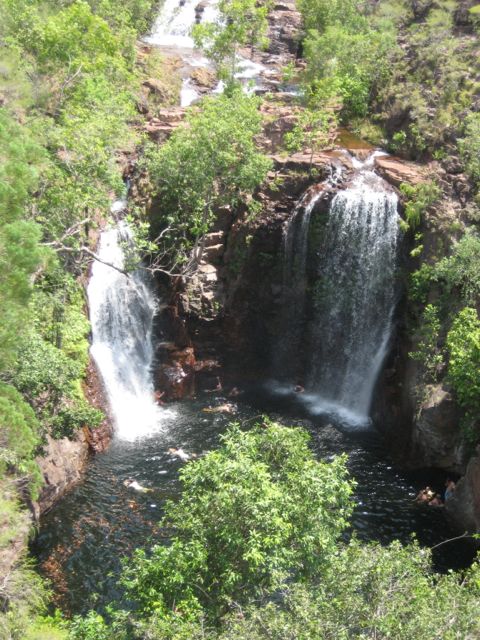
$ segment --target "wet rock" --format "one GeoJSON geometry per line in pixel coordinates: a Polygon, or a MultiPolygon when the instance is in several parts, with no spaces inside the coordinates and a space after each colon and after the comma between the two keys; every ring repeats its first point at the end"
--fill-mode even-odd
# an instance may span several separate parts
{"type": "Polygon", "coordinates": [[[190,396],[193,392],[193,371],[188,370],[186,365],[182,366],[179,360],[170,365],[163,365],[158,372],[157,386],[160,390],[159,398],[163,401],[173,401],[182,399],[190,396]]]}
{"type": "Polygon", "coordinates": [[[421,458],[425,465],[453,471],[461,471],[463,458],[463,447],[458,425],[460,420],[459,410],[451,394],[441,384],[427,386],[425,390],[427,397],[422,403],[415,422],[413,435],[415,447],[419,450],[421,458]]]}
{"type": "Polygon", "coordinates": [[[276,169],[284,173],[297,172],[310,173],[313,169],[320,173],[319,179],[328,175],[329,168],[331,165],[331,157],[325,153],[316,153],[312,155],[308,153],[299,152],[288,156],[273,155],[272,158],[276,169]]]}

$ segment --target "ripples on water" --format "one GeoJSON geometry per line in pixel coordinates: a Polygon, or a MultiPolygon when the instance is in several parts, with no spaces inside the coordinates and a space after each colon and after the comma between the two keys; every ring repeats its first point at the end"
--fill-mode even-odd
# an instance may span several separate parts
{"type": "MultiPolygon", "coordinates": [[[[101,610],[106,603],[121,598],[117,583],[122,558],[128,557],[134,549],[164,539],[158,525],[165,500],[179,494],[178,472],[184,463],[168,454],[168,447],[182,447],[186,452],[199,454],[217,446],[220,435],[232,419],[232,415],[202,412],[210,404],[222,404],[226,398],[204,396],[202,400],[186,401],[173,406],[175,414],[161,431],[134,442],[114,440],[108,452],[93,458],[84,480],[42,519],[40,532],[33,546],[43,574],[53,580],[57,603],[69,613],[82,613],[93,606],[101,610]],[[129,489],[122,484],[127,477],[133,479],[154,491],[143,494],[129,489]]],[[[239,401],[236,419],[250,425],[260,414],[266,413],[285,424],[304,424],[312,434],[312,444],[318,456],[325,459],[342,452],[349,453],[349,470],[358,483],[356,494],[357,506],[353,519],[353,527],[362,539],[388,542],[397,539],[407,543],[414,531],[422,545],[431,546],[454,535],[446,523],[441,509],[415,506],[413,499],[422,485],[435,483],[435,478],[400,472],[387,463],[380,439],[371,431],[349,432],[324,417],[316,417],[314,422],[299,419],[302,409],[288,397],[273,397],[257,392],[239,401]]],[[[442,546],[434,556],[438,569],[465,567],[472,559],[472,550],[463,542],[442,546]]],[[[444,476],[438,476],[437,483],[440,492],[444,476]]]]}

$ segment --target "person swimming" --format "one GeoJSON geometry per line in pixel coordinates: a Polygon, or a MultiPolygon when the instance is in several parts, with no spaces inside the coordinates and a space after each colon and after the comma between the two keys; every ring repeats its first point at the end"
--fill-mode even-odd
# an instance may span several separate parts
{"type": "Polygon", "coordinates": [[[152,491],[152,489],[145,487],[141,485],[135,480],[131,478],[129,478],[123,481],[124,486],[128,488],[136,491],[142,493],[147,493],[152,491]]]}
{"type": "Polygon", "coordinates": [[[172,447],[168,449],[168,452],[171,456],[180,458],[181,460],[185,462],[191,459],[194,455],[189,454],[185,452],[182,448],[174,448],[172,447]]]}
{"type": "Polygon", "coordinates": [[[419,492],[415,499],[415,502],[420,503],[428,503],[433,499],[435,495],[431,488],[427,486],[419,492]]]}

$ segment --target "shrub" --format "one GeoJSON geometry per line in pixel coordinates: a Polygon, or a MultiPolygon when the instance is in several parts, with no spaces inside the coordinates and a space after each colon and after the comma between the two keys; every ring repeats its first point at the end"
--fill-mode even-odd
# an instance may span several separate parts
{"type": "Polygon", "coordinates": [[[460,404],[467,412],[477,419],[480,411],[480,321],[475,309],[466,307],[457,315],[447,336],[447,343],[449,358],[448,376],[454,389],[460,404]]]}
{"type": "Polygon", "coordinates": [[[439,335],[441,326],[438,314],[438,310],[434,305],[428,304],[424,310],[420,324],[417,346],[417,350],[408,354],[411,358],[420,362],[423,366],[425,373],[425,382],[435,382],[438,375],[438,368],[443,362],[443,356],[439,346],[439,335]]]}
{"type": "Polygon", "coordinates": [[[414,186],[406,183],[400,184],[400,189],[406,199],[405,204],[405,211],[406,221],[410,229],[415,230],[421,224],[422,218],[428,210],[439,198],[441,194],[440,188],[434,182],[428,182],[419,184],[414,186]]]}
{"type": "Polygon", "coordinates": [[[32,409],[24,400],[18,391],[9,385],[0,382],[0,476],[7,471],[11,471],[21,476],[26,476],[30,493],[33,498],[37,496],[42,480],[40,472],[34,459],[37,448],[40,443],[39,430],[39,424],[32,409]]]}

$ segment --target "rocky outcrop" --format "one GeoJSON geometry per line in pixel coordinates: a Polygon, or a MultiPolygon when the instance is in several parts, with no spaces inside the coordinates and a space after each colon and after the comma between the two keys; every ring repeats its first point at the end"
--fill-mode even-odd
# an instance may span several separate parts
{"type": "Polygon", "coordinates": [[[86,430],[81,430],[74,439],[63,438],[57,440],[47,435],[43,454],[36,459],[44,479],[44,485],[39,496],[37,516],[51,508],[55,502],[59,499],[80,480],[89,456],[89,444],[86,430]]]}
{"type": "Polygon", "coordinates": [[[458,407],[450,392],[440,384],[426,386],[424,390],[426,398],[420,405],[414,423],[413,439],[414,457],[421,460],[424,466],[434,466],[459,473],[463,470],[464,460],[464,449],[461,434],[459,430],[460,414],[458,407]]]}
{"type": "Polygon", "coordinates": [[[286,56],[297,57],[299,49],[302,26],[302,17],[296,6],[295,2],[275,2],[268,16],[269,24],[269,45],[267,51],[268,55],[281,56],[286,56]]]}
{"type": "Polygon", "coordinates": [[[461,529],[471,533],[480,531],[480,448],[477,448],[477,453],[469,462],[464,476],[457,484],[456,490],[453,497],[446,501],[446,509],[447,513],[461,529]]]}
{"type": "Polygon", "coordinates": [[[395,187],[399,187],[403,183],[407,183],[413,185],[419,184],[427,180],[424,170],[420,165],[390,156],[380,156],[375,159],[375,167],[377,172],[386,180],[395,187]]]}
{"type": "Polygon", "coordinates": [[[145,124],[144,129],[150,139],[160,144],[166,141],[177,127],[181,125],[185,117],[185,109],[178,107],[174,107],[166,109],[161,109],[156,116],[149,119],[145,124]]]}

